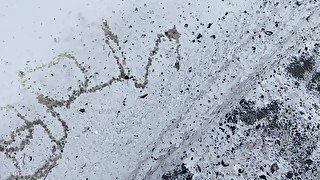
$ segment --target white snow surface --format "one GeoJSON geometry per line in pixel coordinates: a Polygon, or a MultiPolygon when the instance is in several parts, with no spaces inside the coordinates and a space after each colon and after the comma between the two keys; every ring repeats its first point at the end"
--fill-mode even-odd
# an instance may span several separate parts
{"type": "Polygon", "coordinates": [[[96,0],[42,1],[0,0],[0,179],[62,179],[107,180],[117,179],[144,180],[163,179],[167,180],[184,179],[320,179],[320,150],[318,146],[320,135],[320,26],[320,1],[314,0],[307,1],[295,0],[291,1],[277,0],[266,1],[236,0],[208,1],[163,0],[157,1],[137,0],[96,0]]]}

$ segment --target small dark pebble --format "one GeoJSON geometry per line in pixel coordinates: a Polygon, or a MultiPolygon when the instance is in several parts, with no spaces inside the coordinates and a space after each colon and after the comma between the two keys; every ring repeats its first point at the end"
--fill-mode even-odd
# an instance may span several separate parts
{"type": "Polygon", "coordinates": [[[202,36],[203,38],[202,34],[198,33],[200,34],[198,34],[196,39],[200,39],[202,36]]]}
{"type": "Polygon", "coordinates": [[[229,166],[230,165],[222,160],[221,163],[221,165],[225,167],[229,166]]]}
{"type": "Polygon", "coordinates": [[[273,32],[271,31],[265,31],[265,34],[269,36],[273,34],[273,32]]]}
{"type": "Polygon", "coordinates": [[[278,163],[273,163],[275,164],[272,164],[270,169],[271,171],[271,173],[273,173],[279,169],[278,165],[276,164],[278,163]]]}
{"type": "Polygon", "coordinates": [[[86,112],[85,111],[85,109],[84,110],[83,108],[78,110],[82,113],[86,112]]]}
{"type": "Polygon", "coordinates": [[[289,171],[288,173],[287,171],[286,177],[290,179],[293,177],[293,172],[289,171]]]}
{"type": "Polygon", "coordinates": [[[306,164],[310,166],[313,162],[311,159],[307,159],[305,162],[306,164]]]}
{"type": "Polygon", "coordinates": [[[243,173],[244,171],[244,169],[238,169],[238,173],[243,173]]]}
{"type": "Polygon", "coordinates": [[[260,175],[259,178],[266,180],[267,180],[267,177],[264,175],[260,175]]]}
{"type": "Polygon", "coordinates": [[[149,94],[145,94],[141,96],[140,97],[140,98],[144,98],[149,94]]]}

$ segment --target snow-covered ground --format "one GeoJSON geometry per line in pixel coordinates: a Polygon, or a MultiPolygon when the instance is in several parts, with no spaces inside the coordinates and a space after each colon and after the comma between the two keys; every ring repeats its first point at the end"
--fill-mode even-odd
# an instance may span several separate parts
{"type": "Polygon", "coordinates": [[[0,179],[86,179],[90,180],[133,179],[163,179],[167,180],[184,179],[320,179],[320,150],[318,146],[320,135],[320,2],[316,0],[270,1],[229,0],[215,1],[204,0],[192,1],[179,0],[153,1],[141,0],[43,1],[0,0],[0,179]]]}

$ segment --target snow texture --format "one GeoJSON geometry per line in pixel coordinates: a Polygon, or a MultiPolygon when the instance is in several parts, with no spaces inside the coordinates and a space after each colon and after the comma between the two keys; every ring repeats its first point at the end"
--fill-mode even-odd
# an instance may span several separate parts
{"type": "Polygon", "coordinates": [[[204,0],[190,1],[180,0],[140,1],[130,0],[114,1],[108,0],[32,1],[0,0],[0,79],[0,179],[37,179],[130,180],[186,180],[219,179],[223,180],[250,179],[309,179],[320,180],[320,143],[320,1],[285,0],[226,0],[214,1],[204,0]]]}

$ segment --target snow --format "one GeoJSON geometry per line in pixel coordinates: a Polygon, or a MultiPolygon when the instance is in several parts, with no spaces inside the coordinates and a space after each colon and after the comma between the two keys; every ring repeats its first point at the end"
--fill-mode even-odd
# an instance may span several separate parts
{"type": "Polygon", "coordinates": [[[0,179],[180,179],[320,179],[318,140],[320,136],[319,114],[320,80],[319,74],[320,44],[319,39],[320,10],[318,1],[265,1],[233,0],[211,1],[201,0],[188,2],[180,0],[166,1],[127,0],[117,1],[37,1],[1,0],[0,13],[0,79],[0,179]]]}

